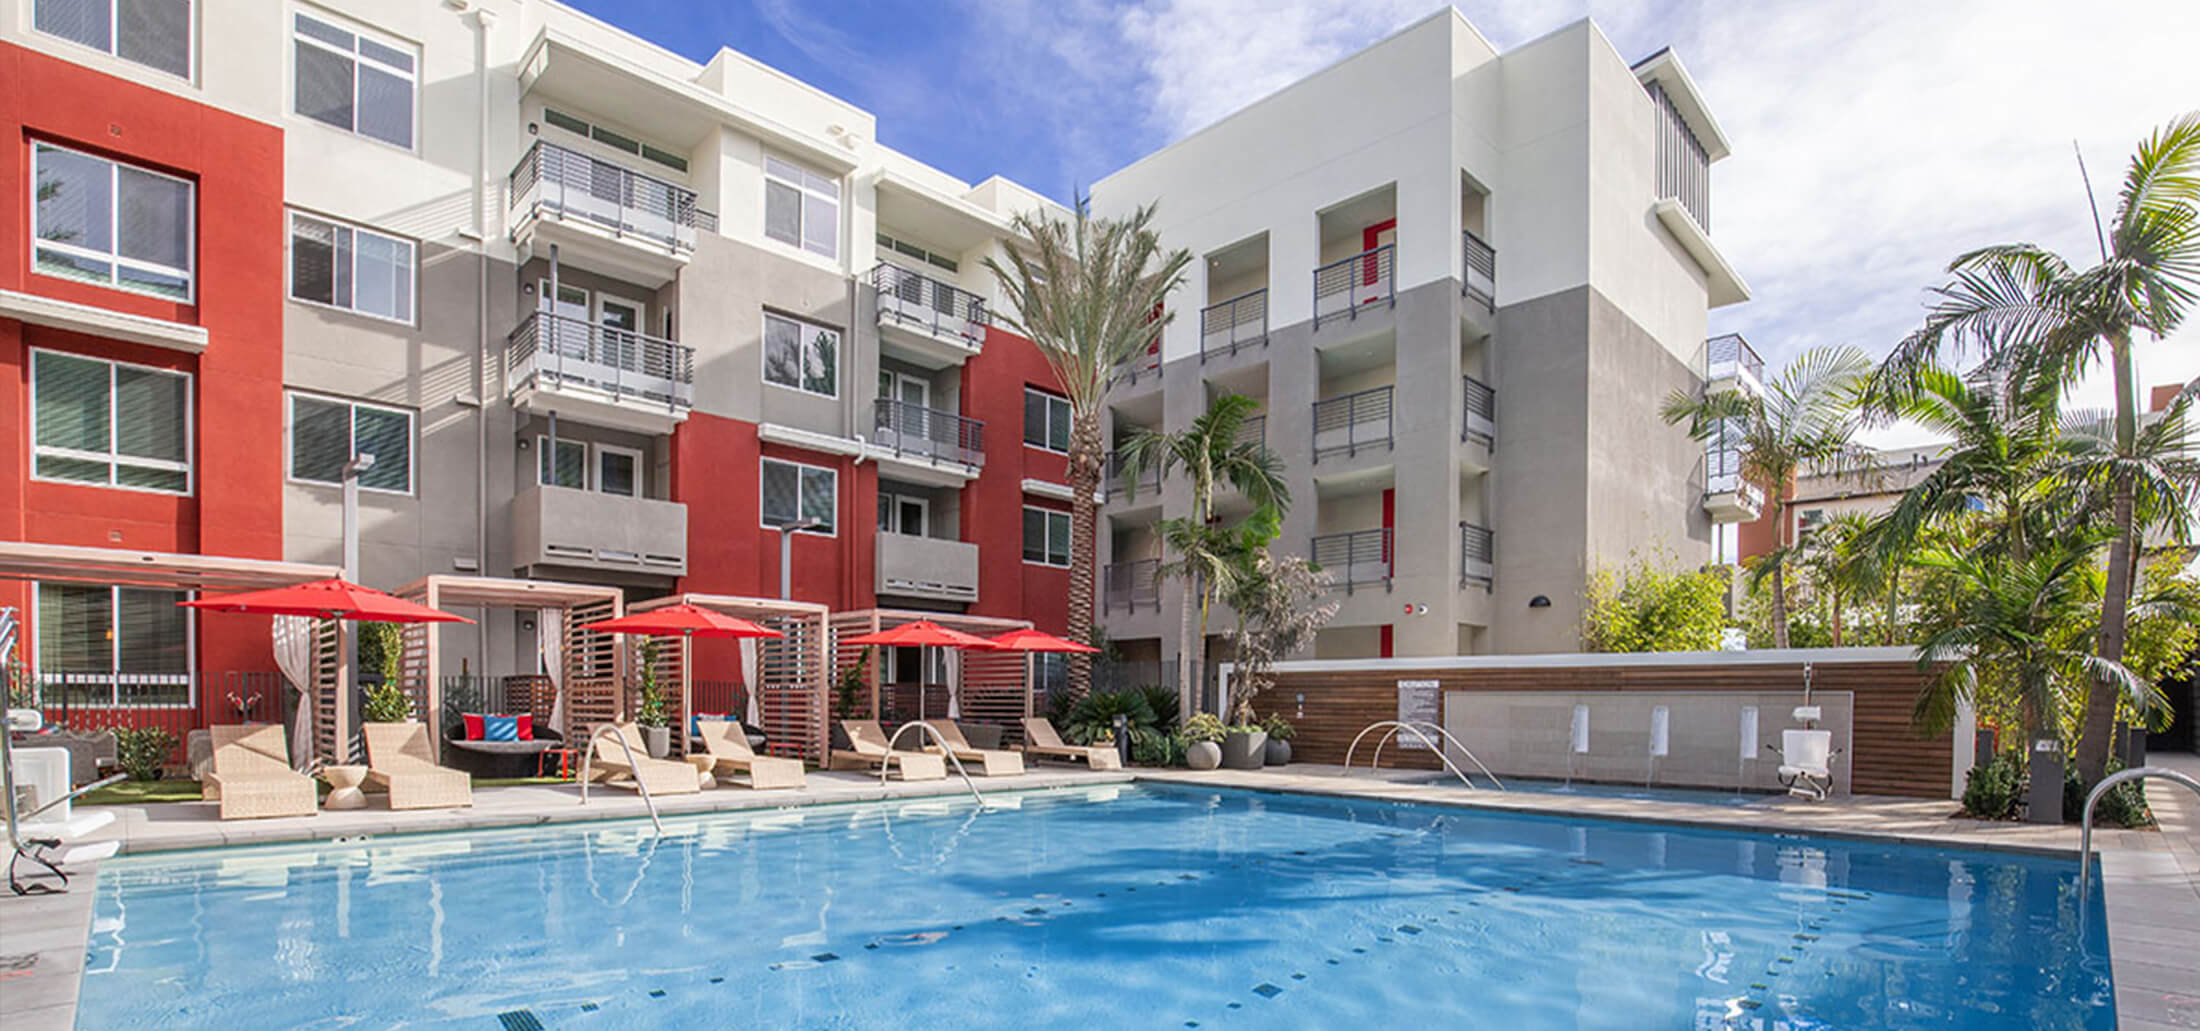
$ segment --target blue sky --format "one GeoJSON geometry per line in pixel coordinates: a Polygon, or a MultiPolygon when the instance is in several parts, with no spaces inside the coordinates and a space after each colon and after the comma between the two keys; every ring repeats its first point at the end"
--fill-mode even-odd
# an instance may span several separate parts
{"type": "MultiPolygon", "coordinates": [[[[1755,290],[1755,300],[1713,313],[1713,332],[1741,330],[1775,366],[1809,345],[1850,344],[1881,354],[1920,318],[1923,291],[1957,252],[1989,242],[2031,239],[2082,262],[2094,242],[2071,146],[2081,146],[2105,207],[2134,143],[2152,127],[2200,104],[2200,64],[2189,48],[2200,35],[2200,4],[2187,0],[1932,0],[1759,0],[1645,0],[1623,3],[1463,0],[1456,6],[1502,50],[1589,15],[1629,60],[1672,45],[1696,77],[1736,152],[1714,170],[1713,236],[1755,290]]],[[[973,183],[998,173],[1057,198],[1439,8],[1440,0],[741,0],[707,5],[679,0],[567,0],[596,15],[699,61],[728,45],[875,113],[881,141],[973,183]]],[[[2139,351],[2144,385],[2200,377],[2200,324],[2139,351]]],[[[2096,383],[2081,391],[2080,403],[2106,404],[2106,388],[2096,383]]],[[[1905,443],[1902,431],[1881,431],[1880,443],[1905,443]]]]}

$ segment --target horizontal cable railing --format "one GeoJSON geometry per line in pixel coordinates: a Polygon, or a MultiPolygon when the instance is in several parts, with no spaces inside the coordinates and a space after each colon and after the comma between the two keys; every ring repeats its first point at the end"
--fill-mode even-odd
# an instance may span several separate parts
{"type": "Polygon", "coordinates": [[[1161,470],[1159,463],[1149,463],[1139,471],[1135,484],[1130,480],[1126,463],[1119,454],[1110,454],[1105,461],[1103,471],[1103,481],[1106,500],[1111,501],[1135,496],[1157,501],[1160,490],[1161,470]]]}
{"type": "Polygon", "coordinates": [[[985,300],[978,295],[927,276],[889,263],[881,263],[870,272],[869,281],[877,292],[878,315],[881,320],[955,340],[972,349],[982,349],[990,316],[985,300]]]}
{"type": "Polygon", "coordinates": [[[1761,387],[1763,382],[1764,361],[1740,334],[1731,333],[1711,338],[1706,343],[1706,364],[1705,375],[1707,380],[1718,380],[1733,377],[1747,378],[1754,386],[1761,387]]]}
{"type": "Polygon", "coordinates": [[[1110,563],[1103,569],[1103,610],[1108,612],[1119,611],[1136,613],[1142,605],[1150,610],[1159,609],[1159,559],[1142,559],[1110,563]]]}
{"type": "Polygon", "coordinates": [[[1479,442],[1485,447],[1494,446],[1494,418],[1495,392],[1493,387],[1471,376],[1464,376],[1463,384],[1462,440],[1479,442]]]}
{"type": "Polygon", "coordinates": [[[892,449],[896,455],[915,455],[953,461],[972,466],[984,464],[984,422],[954,413],[899,400],[880,398],[874,400],[874,422],[875,441],[880,447],[892,449]]]}
{"type": "Polygon", "coordinates": [[[1316,402],[1313,407],[1313,440],[1314,460],[1318,462],[1324,456],[1342,453],[1350,455],[1371,447],[1392,447],[1394,440],[1393,401],[1394,387],[1384,386],[1316,402]]]}
{"type": "Polygon", "coordinates": [[[1268,336],[1268,290],[1260,288],[1203,309],[1201,315],[1201,361],[1212,355],[1234,355],[1240,348],[1266,344],[1268,336]]]}
{"type": "Polygon", "coordinates": [[[1493,585],[1493,533],[1489,528],[1462,521],[1461,526],[1461,584],[1479,584],[1487,589],[1493,585]]]}
{"type": "Polygon", "coordinates": [[[1254,415],[1244,418],[1240,424],[1237,435],[1238,442],[1243,443],[1265,444],[1266,435],[1265,431],[1266,423],[1266,415],[1254,415]]]}
{"type": "Polygon", "coordinates": [[[1393,530],[1389,528],[1320,535],[1312,538],[1310,557],[1314,563],[1330,575],[1333,585],[1344,587],[1349,594],[1359,585],[1380,583],[1388,590],[1394,573],[1393,530]]]}
{"type": "Polygon", "coordinates": [[[1394,245],[1385,244],[1344,259],[1321,266],[1314,271],[1314,322],[1317,329],[1326,320],[1344,316],[1354,316],[1364,307],[1394,305],[1394,245]]]}
{"type": "Polygon", "coordinates": [[[1471,231],[1463,230],[1464,252],[1464,267],[1463,294],[1468,298],[1479,302],[1488,310],[1494,310],[1496,259],[1494,248],[1471,231]]]}
{"type": "Polygon", "coordinates": [[[554,144],[537,141],[510,174],[508,184],[515,218],[549,216],[585,220],[619,236],[636,238],[680,253],[694,250],[697,230],[716,232],[716,216],[698,208],[696,192],[554,144]]]}
{"type": "Polygon", "coordinates": [[[684,410],[693,406],[694,349],[674,342],[639,333],[596,324],[588,320],[538,311],[530,314],[508,338],[507,365],[513,389],[531,385],[540,389],[583,388],[662,405],[671,410],[684,410]]]}
{"type": "Polygon", "coordinates": [[[1146,350],[1115,365],[1110,379],[1112,384],[1135,385],[1142,379],[1158,379],[1161,362],[1158,338],[1146,350]]]}

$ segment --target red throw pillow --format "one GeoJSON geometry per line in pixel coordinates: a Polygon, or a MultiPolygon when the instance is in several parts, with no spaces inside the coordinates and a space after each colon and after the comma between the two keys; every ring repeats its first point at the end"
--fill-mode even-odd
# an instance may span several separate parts
{"type": "Polygon", "coordinates": [[[515,716],[517,735],[517,741],[530,741],[534,740],[532,725],[532,714],[519,714],[515,716]]]}
{"type": "Polygon", "coordinates": [[[483,739],[484,733],[483,716],[478,714],[462,714],[465,740],[478,741],[483,739]]]}

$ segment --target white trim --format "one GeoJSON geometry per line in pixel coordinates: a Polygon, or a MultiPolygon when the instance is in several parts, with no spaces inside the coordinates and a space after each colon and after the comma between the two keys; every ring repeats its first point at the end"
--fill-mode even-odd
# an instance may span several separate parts
{"type": "Polygon", "coordinates": [[[915,537],[928,537],[931,524],[929,498],[882,489],[878,494],[882,500],[886,501],[892,517],[890,526],[882,524],[879,528],[880,532],[915,537]],[[900,528],[900,506],[904,504],[913,505],[919,509],[922,526],[914,533],[900,528]]]}
{"type": "Polygon", "coordinates": [[[758,425],[759,438],[764,441],[811,451],[848,457],[864,457],[867,453],[862,441],[776,423],[766,422],[758,425]]]}
{"type": "MultiPolygon", "coordinates": [[[[174,72],[124,56],[118,51],[121,26],[117,0],[108,0],[108,45],[104,48],[94,47],[71,38],[42,30],[37,27],[37,7],[40,0],[31,0],[25,5],[27,28],[35,35],[59,42],[63,46],[112,59],[170,78],[178,77],[174,72]]],[[[181,77],[184,82],[194,86],[199,85],[196,76],[199,70],[200,18],[203,9],[200,0],[187,0],[190,9],[187,18],[186,62],[187,70],[181,77]]]]}
{"type": "MultiPolygon", "coordinates": [[[[119,590],[129,589],[181,595],[187,599],[197,598],[199,592],[193,589],[125,584],[89,584],[66,581],[34,581],[30,582],[31,634],[29,673],[35,676],[32,688],[40,706],[48,705],[41,666],[43,613],[40,588],[49,582],[58,587],[105,588],[109,593],[109,663],[112,668],[106,671],[80,671],[87,676],[111,675],[118,681],[126,676],[147,677],[167,677],[175,674],[121,674],[119,650],[121,645],[119,590]]],[[[195,710],[198,705],[197,628],[196,610],[185,608],[184,612],[186,653],[185,681],[186,701],[179,703],[124,704],[112,693],[108,703],[70,703],[81,708],[116,710],[195,710]]]]}
{"type": "Polygon", "coordinates": [[[29,479],[34,481],[174,496],[194,496],[196,487],[195,462],[196,440],[195,377],[192,373],[53,349],[29,348],[29,479]],[[70,448],[44,447],[38,444],[37,355],[48,354],[98,363],[108,368],[107,403],[108,442],[106,454],[70,448]],[[129,456],[127,464],[118,449],[114,371],[120,366],[182,379],[184,386],[183,462],[176,461],[129,456]],[[38,458],[42,451],[61,458],[103,463],[108,466],[108,481],[103,484],[65,478],[38,475],[38,458]],[[155,471],[183,472],[185,487],[179,491],[119,483],[118,470],[124,464],[155,471]]]}
{"type": "Polygon", "coordinates": [[[284,241],[284,265],[285,299],[324,310],[336,311],[394,324],[417,328],[420,315],[419,292],[419,245],[413,238],[387,233],[352,222],[296,208],[288,208],[284,241]],[[300,297],[296,294],[294,245],[296,240],[296,220],[301,217],[334,227],[348,229],[353,233],[351,278],[354,304],[350,306],[300,297]],[[357,307],[358,285],[358,249],[357,236],[362,233],[403,244],[409,253],[408,267],[411,281],[408,297],[411,314],[402,319],[357,307]]]}
{"type": "Polygon", "coordinates": [[[1727,261],[1692,215],[1675,198],[1660,198],[1653,202],[1650,210],[1702,270],[1706,280],[1708,306],[1715,308],[1748,300],[1751,296],[1749,287],[1727,261]]]}
{"type": "Polygon", "coordinates": [[[349,446],[351,454],[357,455],[356,429],[357,409],[364,408],[404,415],[407,420],[408,436],[407,451],[408,463],[406,489],[400,491],[360,484],[361,492],[410,497],[417,495],[417,467],[420,435],[419,414],[416,409],[291,388],[285,388],[284,457],[286,482],[317,487],[341,488],[342,483],[301,477],[295,473],[295,402],[301,397],[326,403],[347,405],[351,409],[349,446]]]}
{"type": "Polygon", "coordinates": [[[592,489],[610,496],[640,499],[647,498],[646,490],[644,453],[640,449],[605,443],[595,443],[591,445],[592,452],[589,464],[589,474],[593,482],[592,489]],[[633,462],[632,493],[624,494],[607,490],[603,487],[602,464],[603,457],[612,454],[625,456],[633,462]]]}
{"type": "Polygon", "coordinates": [[[1274,664],[1274,672],[1360,672],[1529,668],[1596,668],[1643,666],[1831,664],[1916,661],[1917,653],[1912,647],[1875,647],[1807,648],[1641,653],[1565,653],[1411,657],[1285,661],[1274,664]]]}
{"type": "Polygon", "coordinates": [[[759,212],[763,217],[763,239],[838,265],[844,258],[844,232],[850,221],[847,217],[847,191],[844,177],[826,174],[802,161],[782,156],[767,149],[762,153],[759,165],[764,185],[764,195],[760,200],[759,212]],[[770,184],[775,183],[795,189],[798,197],[796,240],[789,242],[770,235],[769,218],[770,184]],[[831,201],[834,206],[834,223],[831,236],[832,253],[823,253],[808,246],[809,225],[807,200],[810,196],[831,201]],[[772,170],[774,160],[791,167],[803,177],[791,179],[772,170]],[[830,194],[815,188],[807,181],[807,177],[831,181],[833,188],[830,194]]]}
{"type": "Polygon", "coordinates": [[[1021,482],[1021,489],[1024,493],[1066,502],[1073,502],[1075,498],[1074,489],[1067,485],[1025,477],[1021,482]]]}
{"type": "Polygon", "coordinates": [[[824,472],[833,477],[833,521],[829,531],[803,530],[795,532],[826,538],[837,538],[839,515],[838,469],[834,468],[767,456],[759,459],[758,474],[759,527],[777,533],[780,526],[766,520],[762,511],[765,497],[763,478],[764,467],[771,464],[785,465],[797,469],[797,505],[796,520],[801,519],[801,470],[824,472]]]}
{"type": "Polygon", "coordinates": [[[1048,561],[1034,561],[1024,554],[1024,548],[1021,512],[1019,519],[1019,554],[1024,565],[1053,569],[1069,569],[1074,563],[1074,518],[1073,513],[1057,509],[1027,504],[1020,506],[1022,512],[1043,512],[1048,518],[1047,526],[1043,531],[1042,552],[1051,536],[1052,518],[1060,517],[1071,540],[1065,542],[1065,547],[1070,553],[1067,559],[1059,564],[1048,561]]]}
{"type": "Polygon", "coordinates": [[[210,333],[203,327],[9,290],[0,290],[0,317],[12,318],[26,323],[195,354],[203,353],[209,345],[210,333]]]}
{"type": "Polygon", "coordinates": [[[388,35],[376,29],[363,29],[357,21],[324,8],[298,4],[287,9],[284,25],[285,113],[295,119],[412,154],[420,153],[423,48],[416,42],[388,35]],[[298,111],[296,46],[302,43],[332,54],[340,54],[353,62],[351,93],[353,115],[350,127],[340,127],[298,111]],[[411,115],[408,141],[402,145],[358,131],[358,69],[363,60],[385,74],[404,77],[410,84],[411,115]],[[296,20],[301,16],[355,36],[352,50],[347,53],[324,41],[300,34],[296,20]],[[357,41],[360,37],[393,50],[409,51],[413,68],[407,72],[359,52],[357,41]]]}
{"type": "Polygon", "coordinates": [[[557,444],[561,446],[572,445],[581,449],[581,483],[577,486],[549,482],[542,477],[546,460],[553,474],[556,468],[555,456],[551,454],[549,434],[537,434],[535,467],[537,472],[536,486],[558,487],[565,489],[592,490],[592,455],[589,442],[570,438],[558,438],[557,444]]]}
{"type": "Polygon", "coordinates": [[[649,335],[648,303],[598,290],[593,296],[592,319],[598,328],[644,336],[649,335]],[[635,326],[629,330],[610,326],[605,320],[604,307],[606,302],[631,308],[635,313],[635,326]]]}
{"type": "Polygon", "coordinates": [[[839,399],[843,371],[843,360],[846,356],[846,333],[840,329],[816,323],[768,309],[761,312],[762,320],[759,339],[760,379],[767,386],[793,391],[815,397],[839,399]],[[778,382],[770,378],[770,323],[775,319],[797,327],[797,360],[798,376],[806,376],[806,352],[810,337],[802,330],[816,330],[830,333],[834,336],[833,389],[829,394],[814,391],[799,383],[791,385],[778,382]]]}
{"type": "Polygon", "coordinates": [[[197,304],[197,183],[193,180],[153,169],[136,163],[104,156],[35,136],[27,141],[31,149],[29,261],[28,272],[42,277],[91,285],[188,305],[197,304]],[[63,152],[106,165],[109,170],[109,250],[104,253],[69,243],[43,240],[38,228],[37,177],[38,153],[41,148],[63,152]],[[122,221],[119,170],[125,167],[142,174],[182,184],[187,189],[188,236],[185,255],[192,265],[181,269],[121,255],[122,221]],[[108,263],[111,267],[108,279],[104,282],[40,270],[37,253],[42,249],[108,263]],[[186,282],[186,294],[181,298],[124,282],[120,276],[125,265],[147,272],[171,275],[180,274],[186,282]]]}

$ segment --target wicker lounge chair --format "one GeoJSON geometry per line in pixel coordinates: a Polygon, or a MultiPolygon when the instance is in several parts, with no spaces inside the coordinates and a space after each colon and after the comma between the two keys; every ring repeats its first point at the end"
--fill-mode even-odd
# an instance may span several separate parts
{"type": "MultiPolygon", "coordinates": [[[[966,766],[975,762],[979,766],[974,772],[987,776],[1008,776],[1024,774],[1025,768],[1022,755],[1015,751],[979,749],[971,745],[953,720],[937,719],[925,721],[938,735],[939,741],[944,741],[949,751],[966,766]]],[[[932,747],[939,748],[936,741],[932,747]]]]}
{"type": "Polygon", "coordinates": [[[607,739],[592,737],[593,756],[591,760],[593,773],[605,783],[615,786],[635,787],[637,783],[645,784],[652,795],[696,793],[701,788],[697,767],[685,762],[650,758],[636,724],[628,723],[613,724],[627,748],[620,748],[607,739]]]}
{"type": "Polygon", "coordinates": [[[1025,738],[1022,750],[1026,756],[1036,758],[1050,758],[1085,762],[1092,770],[1115,770],[1121,768],[1120,756],[1114,747],[1070,745],[1063,741],[1047,719],[1042,717],[1027,717],[1022,720],[1025,738]]]}
{"type": "Polygon", "coordinates": [[[737,721],[702,721],[700,739],[708,756],[713,760],[712,774],[729,771],[748,773],[747,786],[753,789],[801,788],[805,782],[804,766],[800,759],[756,755],[750,745],[745,731],[737,721]]]}
{"type": "Polygon", "coordinates": [[[470,775],[435,764],[427,725],[416,722],[399,723],[368,723],[363,726],[369,762],[367,781],[386,788],[391,810],[464,807],[472,804],[470,775]]]}
{"type": "Polygon", "coordinates": [[[898,771],[903,781],[940,780],[946,777],[945,761],[939,756],[928,752],[889,750],[887,736],[876,720],[842,720],[839,725],[850,742],[847,749],[835,748],[829,753],[828,768],[841,769],[850,766],[860,769],[874,769],[883,766],[892,771],[898,771]]]}
{"type": "Polygon", "coordinates": [[[202,782],[202,798],[219,803],[221,820],[314,815],[317,811],[317,792],[313,779],[290,768],[284,729],[279,725],[218,725],[211,728],[212,763],[202,782]]]}

